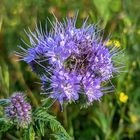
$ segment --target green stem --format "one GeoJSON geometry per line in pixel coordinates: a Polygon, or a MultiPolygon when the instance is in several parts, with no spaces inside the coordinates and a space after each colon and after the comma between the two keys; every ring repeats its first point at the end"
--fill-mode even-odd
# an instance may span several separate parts
{"type": "Polygon", "coordinates": [[[64,104],[64,114],[63,112],[64,116],[64,125],[66,129],[68,128],[68,124],[67,111],[67,104],[64,104]]]}

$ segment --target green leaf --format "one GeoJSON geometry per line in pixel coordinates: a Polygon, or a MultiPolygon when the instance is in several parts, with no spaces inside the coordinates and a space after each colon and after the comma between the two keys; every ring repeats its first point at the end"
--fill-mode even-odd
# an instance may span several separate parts
{"type": "Polygon", "coordinates": [[[66,136],[62,134],[64,133],[57,133],[53,134],[50,134],[57,140],[71,140],[69,139],[66,137],[64,137],[66,136]]]}
{"type": "Polygon", "coordinates": [[[8,90],[9,88],[9,75],[8,66],[6,66],[4,70],[4,78],[5,84],[8,90]]]}
{"type": "Polygon", "coordinates": [[[24,140],[35,140],[35,133],[32,125],[29,125],[27,129],[24,130],[24,140]]]}
{"type": "Polygon", "coordinates": [[[9,104],[10,102],[10,100],[8,99],[0,99],[0,105],[5,106],[9,104]]]}
{"type": "Polygon", "coordinates": [[[44,136],[44,129],[45,125],[44,121],[38,120],[36,123],[36,127],[39,133],[43,136],[44,136]]]}
{"type": "Polygon", "coordinates": [[[40,122],[39,126],[38,127],[38,128],[42,128],[40,129],[42,135],[44,133],[43,126],[42,126],[43,124],[45,128],[45,125],[49,127],[48,128],[52,130],[55,134],[56,136],[59,132],[59,136],[60,134],[64,136],[62,137],[66,137],[64,138],[68,140],[72,139],[70,137],[64,128],[59,121],[57,121],[55,117],[47,113],[46,109],[42,108],[40,108],[36,110],[33,114],[34,119],[36,122],[40,122]],[[44,121],[44,125],[43,123],[44,121]]]}
{"type": "Polygon", "coordinates": [[[0,118],[0,132],[5,132],[9,130],[12,126],[12,123],[8,123],[10,122],[8,121],[4,118],[0,118]]]}
{"type": "Polygon", "coordinates": [[[106,135],[109,130],[109,120],[110,119],[106,118],[105,114],[101,112],[98,110],[97,110],[93,113],[95,113],[93,117],[92,118],[92,119],[102,131],[103,131],[106,135]]]}
{"type": "Polygon", "coordinates": [[[0,88],[2,93],[3,91],[3,93],[5,97],[8,96],[9,92],[9,75],[8,66],[4,64],[5,65],[0,66],[0,88]]]}
{"type": "Polygon", "coordinates": [[[121,6],[121,1],[119,0],[114,0],[110,1],[110,5],[109,3],[110,9],[114,12],[118,12],[120,10],[121,6]]]}
{"type": "Polygon", "coordinates": [[[120,10],[121,6],[121,1],[119,0],[93,0],[95,6],[97,10],[97,11],[101,17],[104,21],[104,23],[105,25],[112,16],[113,16],[114,12],[118,12],[120,10]]]}
{"type": "Polygon", "coordinates": [[[95,6],[97,10],[100,15],[104,20],[106,22],[107,22],[110,16],[109,6],[108,8],[110,1],[111,0],[93,0],[95,6]]]}

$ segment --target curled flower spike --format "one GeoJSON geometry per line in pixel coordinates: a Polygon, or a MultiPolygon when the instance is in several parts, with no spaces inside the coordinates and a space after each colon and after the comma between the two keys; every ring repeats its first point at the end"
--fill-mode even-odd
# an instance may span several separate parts
{"type": "Polygon", "coordinates": [[[56,17],[55,22],[51,22],[52,28],[49,32],[45,31],[45,34],[40,28],[40,31],[37,27],[34,33],[29,30],[30,33],[26,33],[30,41],[30,48],[26,49],[19,47],[24,51],[18,54],[22,57],[21,59],[28,63],[31,67],[33,71],[37,73],[41,77],[42,83],[42,88],[47,95],[52,98],[58,100],[62,105],[64,101],[68,102],[77,101],[82,94],[86,97],[85,102],[89,104],[96,100],[100,100],[104,93],[111,92],[112,87],[104,88],[103,84],[110,81],[113,76],[113,74],[118,73],[120,68],[118,64],[116,59],[119,53],[119,49],[114,46],[106,46],[107,38],[104,42],[96,26],[91,24],[87,24],[87,19],[84,21],[82,26],[79,28],[76,27],[77,14],[74,18],[67,18],[63,23],[58,21],[56,17]]]}
{"type": "Polygon", "coordinates": [[[9,120],[13,120],[13,121],[18,123],[20,127],[25,127],[30,123],[31,119],[31,106],[30,104],[25,102],[25,98],[22,93],[15,93],[10,99],[10,105],[5,108],[5,111],[7,118],[11,119],[9,120]]]}

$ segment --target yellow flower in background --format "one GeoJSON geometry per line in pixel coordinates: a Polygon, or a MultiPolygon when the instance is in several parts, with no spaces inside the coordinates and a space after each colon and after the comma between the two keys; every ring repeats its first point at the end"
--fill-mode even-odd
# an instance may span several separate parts
{"type": "Polygon", "coordinates": [[[119,41],[118,40],[114,40],[114,43],[116,47],[120,47],[121,45],[119,41]]]}
{"type": "Polygon", "coordinates": [[[114,46],[118,48],[121,46],[120,42],[117,40],[109,40],[108,42],[107,40],[106,46],[114,46]]]}
{"type": "Polygon", "coordinates": [[[130,118],[131,122],[135,124],[138,120],[138,117],[135,115],[130,115],[130,118]]]}
{"type": "Polygon", "coordinates": [[[106,43],[106,46],[111,46],[112,44],[112,40],[108,40],[106,43]]]}
{"type": "Polygon", "coordinates": [[[128,96],[123,92],[121,92],[119,96],[119,98],[120,102],[125,103],[127,102],[128,98],[128,96]]]}

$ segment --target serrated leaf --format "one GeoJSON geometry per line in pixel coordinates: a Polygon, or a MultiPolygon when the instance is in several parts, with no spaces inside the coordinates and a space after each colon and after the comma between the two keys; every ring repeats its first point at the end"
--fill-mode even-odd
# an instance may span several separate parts
{"type": "Polygon", "coordinates": [[[55,117],[47,113],[46,109],[42,108],[40,108],[34,112],[33,116],[36,122],[37,121],[41,121],[45,123],[43,124],[47,124],[45,125],[49,127],[49,129],[50,129],[56,134],[54,135],[58,135],[55,133],[58,133],[64,135],[65,139],[70,140],[71,138],[70,137],[64,128],[59,121],[57,121],[55,117]]]}
{"type": "Polygon", "coordinates": [[[43,136],[44,136],[44,128],[45,126],[44,121],[42,121],[38,120],[36,124],[36,127],[39,133],[43,136]]]}
{"type": "Polygon", "coordinates": [[[0,132],[5,132],[9,130],[12,126],[12,123],[8,123],[10,122],[8,121],[4,118],[0,118],[0,132]]]}
{"type": "Polygon", "coordinates": [[[70,139],[64,136],[63,133],[56,133],[54,134],[50,134],[57,140],[70,140],[70,139]]]}
{"type": "Polygon", "coordinates": [[[35,133],[32,125],[27,126],[29,127],[24,131],[24,140],[35,140],[35,133]]]}

